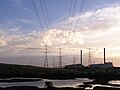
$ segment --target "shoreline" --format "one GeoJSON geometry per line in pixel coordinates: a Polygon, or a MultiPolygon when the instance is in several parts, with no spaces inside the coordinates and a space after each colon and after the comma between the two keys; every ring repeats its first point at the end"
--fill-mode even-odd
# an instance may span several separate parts
{"type": "Polygon", "coordinates": [[[85,88],[77,88],[67,87],[55,88],[57,87],[45,88],[39,88],[35,86],[11,86],[13,87],[0,88],[0,90],[85,90],[85,88]]]}

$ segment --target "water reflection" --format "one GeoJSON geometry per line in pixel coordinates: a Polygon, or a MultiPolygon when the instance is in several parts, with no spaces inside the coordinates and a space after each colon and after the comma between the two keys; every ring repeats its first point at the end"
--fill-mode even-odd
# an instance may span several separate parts
{"type": "Polygon", "coordinates": [[[112,80],[108,82],[111,84],[115,84],[120,85],[120,80],[112,80]]]}
{"type": "Polygon", "coordinates": [[[43,79],[42,81],[38,81],[26,82],[0,82],[0,87],[5,87],[18,86],[36,86],[40,88],[44,88],[45,84],[45,81],[51,81],[52,82],[54,86],[59,87],[75,87],[83,83],[83,82],[87,82],[92,81],[92,80],[85,78],[76,78],[76,79],[62,80],[57,80],[43,79]]]}

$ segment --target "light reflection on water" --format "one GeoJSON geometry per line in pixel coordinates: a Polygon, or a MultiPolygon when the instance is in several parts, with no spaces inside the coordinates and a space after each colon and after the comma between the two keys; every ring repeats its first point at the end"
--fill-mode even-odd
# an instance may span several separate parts
{"type": "Polygon", "coordinates": [[[112,80],[108,82],[111,84],[115,84],[120,85],[120,80],[112,80]]]}
{"type": "MultiPolygon", "coordinates": [[[[83,84],[83,82],[89,82],[94,81],[86,78],[76,78],[76,79],[62,80],[57,80],[43,79],[42,81],[38,81],[26,82],[0,82],[0,87],[4,87],[19,86],[36,86],[40,88],[44,88],[46,80],[47,81],[51,81],[55,87],[75,87],[81,84],[83,84]]],[[[89,90],[93,90],[94,87],[99,86],[108,87],[112,87],[108,85],[106,85],[95,84],[91,86],[93,87],[91,88],[86,88],[86,90],[89,89],[89,90]]],[[[111,84],[115,84],[120,85],[120,80],[112,80],[108,82],[111,84]]]]}
{"type": "Polygon", "coordinates": [[[93,84],[91,88],[87,87],[86,90],[88,89],[89,90],[93,90],[93,88],[97,86],[104,87],[112,87],[108,85],[94,84],[93,84]]]}
{"type": "Polygon", "coordinates": [[[92,88],[89,88],[89,87],[85,89],[88,90],[86,89],[93,90],[93,88],[97,86],[104,87],[109,87],[120,88],[120,86],[114,86],[115,85],[120,85],[120,80],[112,80],[107,83],[111,84],[111,85],[107,85],[95,84],[92,85],[92,88]],[[112,84],[113,86],[111,86],[112,84]]]}
{"type": "Polygon", "coordinates": [[[18,86],[36,86],[40,88],[44,88],[45,84],[45,81],[51,81],[52,82],[54,86],[59,87],[75,87],[83,83],[83,82],[87,82],[92,81],[92,80],[85,78],[76,78],[76,79],[62,80],[57,80],[43,79],[43,81],[39,81],[25,82],[0,82],[0,87],[5,87],[18,86]]]}

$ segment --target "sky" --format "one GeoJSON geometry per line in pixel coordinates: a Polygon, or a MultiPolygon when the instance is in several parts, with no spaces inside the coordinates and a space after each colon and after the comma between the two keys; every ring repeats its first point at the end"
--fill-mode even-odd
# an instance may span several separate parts
{"type": "Polygon", "coordinates": [[[0,63],[31,64],[41,66],[43,66],[44,60],[44,46],[46,45],[48,46],[49,62],[50,66],[52,66],[53,58],[53,56],[56,60],[56,64],[58,64],[59,47],[60,49],[61,47],[63,58],[63,64],[72,64],[74,60],[72,59],[76,56],[76,63],[79,63],[79,53],[81,49],[83,50],[84,58],[84,64],[88,66],[88,48],[93,48],[91,49],[92,57],[92,63],[103,63],[103,48],[106,48],[106,57],[108,62],[112,61],[114,66],[120,66],[119,60],[120,56],[120,39],[119,41],[120,35],[120,1],[118,0],[0,0],[0,63]]]}

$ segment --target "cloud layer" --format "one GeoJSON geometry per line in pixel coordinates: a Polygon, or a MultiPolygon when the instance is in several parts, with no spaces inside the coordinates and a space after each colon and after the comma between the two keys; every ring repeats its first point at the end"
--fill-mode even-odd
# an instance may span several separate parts
{"type": "MultiPolygon", "coordinates": [[[[29,52],[26,51],[29,51],[32,55],[35,51],[38,55],[40,52],[43,53],[44,47],[46,45],[53,49],[54,48],[64,48],[69,47],[74,51],[75,49],[77,53],[79,50],[80,49],[88,48],[89,47],[96,48],[100,48],[107,47],[110,52],[118,53],[115,55],[120,55],[118,51],[114,51],[117,49],[114,47],[120,48],[120,39],[119,41],[120,35],[120,6],[118,5],[115,6],[110,6],[99,9],[95,11],[91,11],[85,12],[81,14],[77,14],[77,15],[73,17],[69,17],[64,20],[56,23],[59,25],[55,26],[58,28],[50,29],[48,30],[43,32],[39,31],[40,32],[33,30],[33,32],[25,34],[16,34],[4,36],[3,32],[2,34],[1,32],[0,43],[0,47],[2,47],[0,51],[3,53],[4,51],[4,54],[11,50],[15,52],[15,53],[18,52],[24,51],[23,53],[29,52]]],[[[114,55],[113,53],[109,53],[109,55],[114,55]]],[[[67,51],[71,53],[70,49],[67,51]]],[[[21,20],[25,22],[27,21],[21,20]]]]}
{"type": "MultiPolygon", "coordinates": [[[[65,20],[58,22],[58,25],[63,26],[64,28],[60,29],[51,29],[44,32],[38,32],[34,31],[25,35],[15,35],[7,36],[5,41],[1,39],[0,42],[1,42],[1,46],[4,45],[4,46],[8,45],[12,46],[21,47],[27,46],[32,47],[40,47],[40,48],[47,44],[49,46],[59,48],[57,47],[61,47],[70,46],[80,48],[80,47],[85,48],[90,46],[91,47],[97,47],[106,46],[109,42],[109,44],[113,42],[114,40],[118,40],[120,31],[119,32],[120,22],[120,6],[118,5],[116,6],[111,6],[99,9],[95,11],[91,11],[85,12],[82,14],[72,17],[70,17],[65,20]],[[68,27],[65,28],[67,25],[68,27]],[[73,24],[72,25],[72,26],[69,25],[73,24]]],[[[18,33],[18,30],[17,31],[18,33]]]]}

